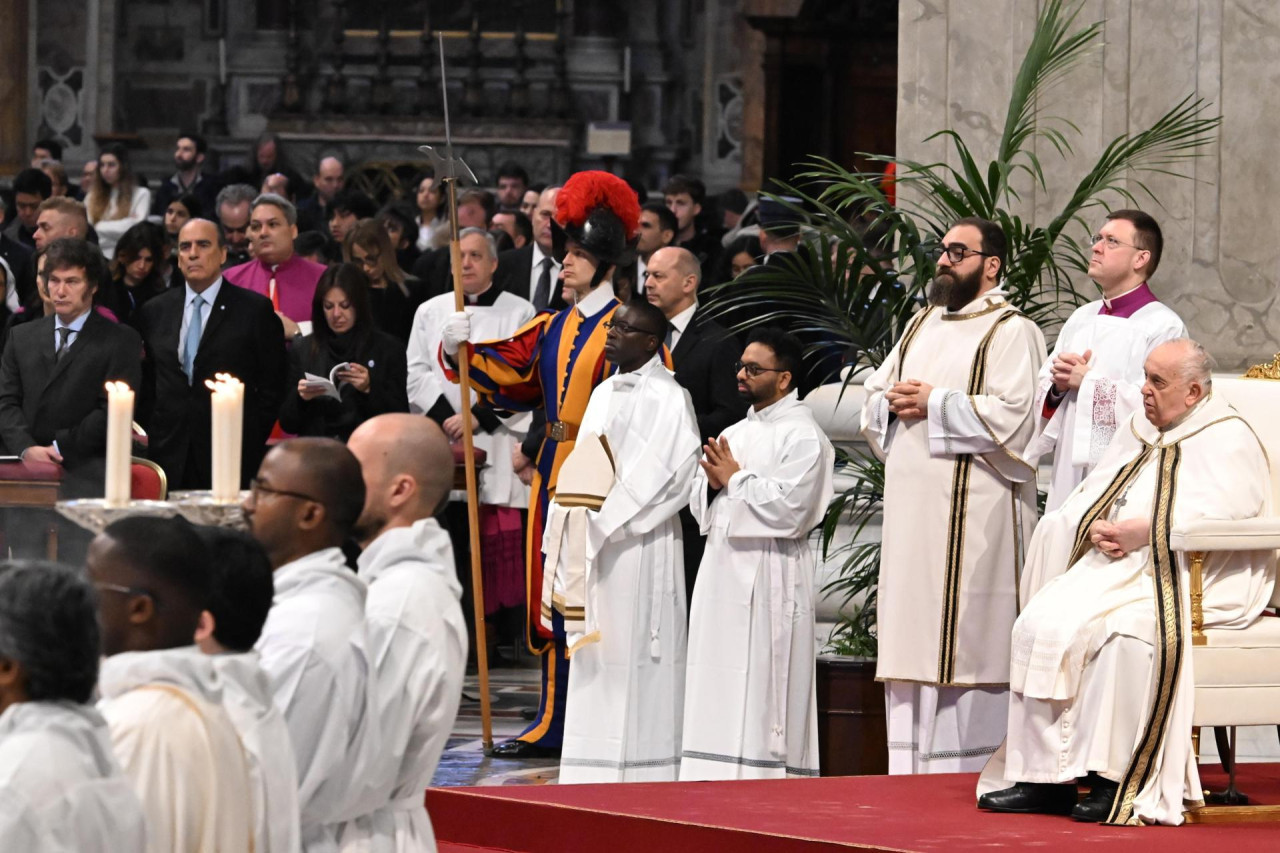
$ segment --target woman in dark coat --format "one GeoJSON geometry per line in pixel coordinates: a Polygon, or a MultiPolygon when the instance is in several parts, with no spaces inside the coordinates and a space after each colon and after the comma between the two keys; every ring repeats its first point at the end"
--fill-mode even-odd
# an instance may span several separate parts
{"type": "Polygon", "coordinates": [[[330,437],[344,442],[358,425],[379,414],[409,411],[406,391],[407,365],[404,344],[376,328],[369,304],[369,279],[357,264],[343,264],[330,267],[318,281],[312,307],[312,334],[294,339],[290,355],[292,392],[288,394],[279,416],[282,429],[296,435],[330,437]],[[333,376],[341,400],[325,395],[325,389],[305,379],[306,372],[327,379],[333,367],[346,362],[350,365],[333,376]]]}

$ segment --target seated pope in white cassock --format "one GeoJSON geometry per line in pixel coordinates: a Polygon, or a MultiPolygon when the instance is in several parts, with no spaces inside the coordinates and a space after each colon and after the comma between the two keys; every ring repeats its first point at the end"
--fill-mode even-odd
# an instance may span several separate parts
{"type": "Polygon", "coordinates": [[[28,853],[113,853],[146,849],[146,828],[141,803],[113,754],[106,722],[89,702],[98,676],[100,637],[92,587],[76,572],[53,564],[33,563],[0,563],[0,850],[28,853]]]}
{"type": "Polygon", "coordinates": [[[349,437],[348,446],[361,464],[366,484],[366,502],[354,531],[363,548],[358,562],[359,576],[367,582],[366,623],[375,678],[383,760],[366,775],[367,800],[377,807],[344,826],[338,838],[340,849],[351,853],[435,851],[435,838],[423,800],[456,719],[463,684],[469,641],[460,601],[461,595],[450,537],[433,516],[447,500],[454,473],[453,455],[443,431],[433,421],[414,414],[385,414],[365,422],[349,437]]]}
{"type": "Polygon", "coordinates": [[[100,710],[107,721],[115,754],[135,787],[146,814],[149,853],[208,853],[250,849],[254,843],[252,815],[253,785],[240,739],[225,709],[222,685],[211,658],[192,644],[210,596],[210,561],[199,537],[185,520],[134,516],[112,523],[91,542],[86,561],[87,574],[98,590],[105,659],[99,672],[100,710]]]}
{"type": "MultiPolygon", "coordinates": [[[[1247,519],[1270,512],[1269,459],[1249,426],[1223,398],[1212,395],[1209,355],[1195,342],[1180,338],[1154,348],[1145,365],[1144,414],[1132,414],[1120,430],[1095,471],[1074,490],[1060,509],[1045,516],[1033,536],[1022,582],[1025,607],[1014,625],[1012,646],[1010,711],[1006,744],[987,766],[979,786],[979,806],[990,810],[1070,814],[1077,819],[1115,824],[1181,823],[1184,805],[1202,799],[1191,739],[1192,701],[1189,601],[1184,557],[1169,550],[1170,531],[1197,519],[1247,519]],[[1091,793],[1077,804],[1076,780],[1090,773],[1091,793]]],[[[1273,591],[1274,565],[1271,552],[1211,553],[1204,563],[1204,626],[1242,629],[1257,619],[1273,591]]]]}
{"type": "Polygon", "coordinates": [[[296,761],[303,850],[332,850],[343,825],[378,806],[363,798],[365,781],[381,759],[375,684],[364,619],[366,584],[350,568],[341,548],[363,507],[365,490],[359,463],[342,443],[322,438],[295,438],[277,444],[265,457],[243,506],[253,536],[264,546],[272,565],[275,599],[255,648],[269,680],[274,700],[288,727],[296,761]]]}
{"type": "Polygon", "coordinates": [[[549,509],[543,542],[546,564],[541,610],[543,623],[550,627],[553,609],[563,616],[572,665],[569,678],[559,783],[675,781],[680,761],[687,625],[681,530],[677,513],[686,505],[700,445],[691,399],[662,361],[661,350],[668,323],[660,310],[646,302],[633,302],[618,308],[608,325],[604,354],[620,370],[592,391],[573,450],[560,470],[557,490],[549,509]]]}
{"type": "Polygon", "coordinates": [[[210,656],[222,687],[223,705],[241,741],[252,782],[255,853],[295,853],[301,848],[296,764],[288,728],[280,711],[275,707],[268,678],[253,647],[258,640],[274,597],[271,564],[261,545],[245,532],[219,527],[199,527],[197,531],[207,547],[211,560],[211,596],[208,608],[210,618],[197,633],[197,646],[210,656]]]}
{"type": "Polygon", "coordinates": [[[743,353],[737,374],[739,394],[751,404],[746,419],[727,428],[717,440],[708,443],[691,487],[690,511],[708,539],[691,605],[681,780],[806,777],[819,774],[815,682],[814,561],[809,535],[824,515],[833,494],[834,449],[793,387],[802,367],[802,345],[792,336],[773,329],[756,330],[743,353]]]}

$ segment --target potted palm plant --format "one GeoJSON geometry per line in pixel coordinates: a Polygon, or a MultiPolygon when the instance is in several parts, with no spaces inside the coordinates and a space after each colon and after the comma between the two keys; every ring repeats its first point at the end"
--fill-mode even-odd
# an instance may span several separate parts
{"type": "MultiPolygon", "coordinates": [[[[1073,124],[1042,112],[1056,85],[1100,43],[1103,22],[1079,23],[1082,3],[1049,0],[1042,6],[1031,40],[1012,87],[999,144],[992,161],[980,165],[960,132],[946,128],[928,137],[946,139],[957,166],[867,153],[868,161],[894,166],[892,191],[880,171],[852,171],[826,158],[812,158],[793,182],[771,196],[807,222],[806,249],[709,291],[713,314],[755,318],[752,323],[788,327],[808,341],[806,357],[818,363],[837,347],[845,353],[842,395],[857,378],[859,369],[880,365],[918,306],[936,265],[932,253],[952,220],[975,215],[1000,223],[1008,239],[1008,259],[1003,285],[1011,302],[1042,326],[1050,340],[1069,309],[1097,295],[1087,277],[1087,251],[1083,238],[1109,199],[1140,207],[1138,195],[1159,203],[1142,179],[1150,173],[1178,174],[1172,168],[1199,153],[1212,139],[1220,120],[1208,115],[1208,103],[1188,95],[1145,129],[1113,139],[1076,185],[1064,208],[1042,225],[1018,215],[1017,180],[1045,187],[1045,173],[1033,142],[1044,140],[1063,158],[1072,158],[1073,124]]],[[[829,640],[831,655],[820,656],[818,681],[824,775],[875,771],[868,761],[853,765],[845,758],[885,754],[882,690],[849,688],[832,679],[874,681],[875,603],[881,545],[859,538],[878,511],[883,492],[884,464],[868,454],[844,449],[837,460],[847,486],[830,504],[820,533],[824,559],[840,559],[839,569],[822,593],[839,597],[845,613],[829,640]],[[853,748],[842,742],[879,736],[877,745],[853,748]],[[862,710],[833,707],[843,697],[863,703],[862,710]],[[839,732],[841,720],[852,724],[852,732],[839,732]],[[880,726],[865,722],[879,713],[880,726]]]]}

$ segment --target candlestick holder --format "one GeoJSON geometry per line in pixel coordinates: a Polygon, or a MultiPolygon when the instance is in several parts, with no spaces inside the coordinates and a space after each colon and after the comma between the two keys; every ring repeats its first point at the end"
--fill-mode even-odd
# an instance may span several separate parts
{"type": "Polygon", "coordinates": [[[169,497],[176,512],[192,523],[248,531],[248,523],[241,508],[241,502],[247,497],[248,491],[241,492],[236,499],[229,501],[219,500],[214,497],[211,490],[185,490],[171,493],[169,497]]]}
{"type": "Polygon", "coordinates": [[[96,535],[112,523],[126,517],[140,516],[162,518],[178,515],[176,507],[165,501],[135,500],[120,504],[109,504],[104,498],[58,501],[55,507],[59,514],[86,530],[96,535]]]}

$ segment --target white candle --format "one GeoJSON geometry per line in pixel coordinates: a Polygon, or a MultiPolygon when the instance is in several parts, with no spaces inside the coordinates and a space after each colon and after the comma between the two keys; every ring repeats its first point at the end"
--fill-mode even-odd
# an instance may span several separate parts
{"type": "Polygon", "coordinates": [[[105,498],[108,506],[116,507],[128,505],[131,499],[131,478],[130,474],[134,391],[123,381],[110,381],[105,384],[108,396],[108,416],[107,425],[105,498]]]}
{"type": "Polygon", "coordinates": [[[225,86],[227,82],[226,55],[226,47],[225,38],[220,38],[218,43],[219,57],[219,76],[220,84],[225,86]]]}
{"type": "Polygon", "coordinates": [[[206,380],[206,385],[212,392],[211,404],[212,456],[212,488],[214,500],[221,502],[233,502],[239,499],[242,443],[244,384],[227,373],[217,373],[214,380],[206,380]]]}

